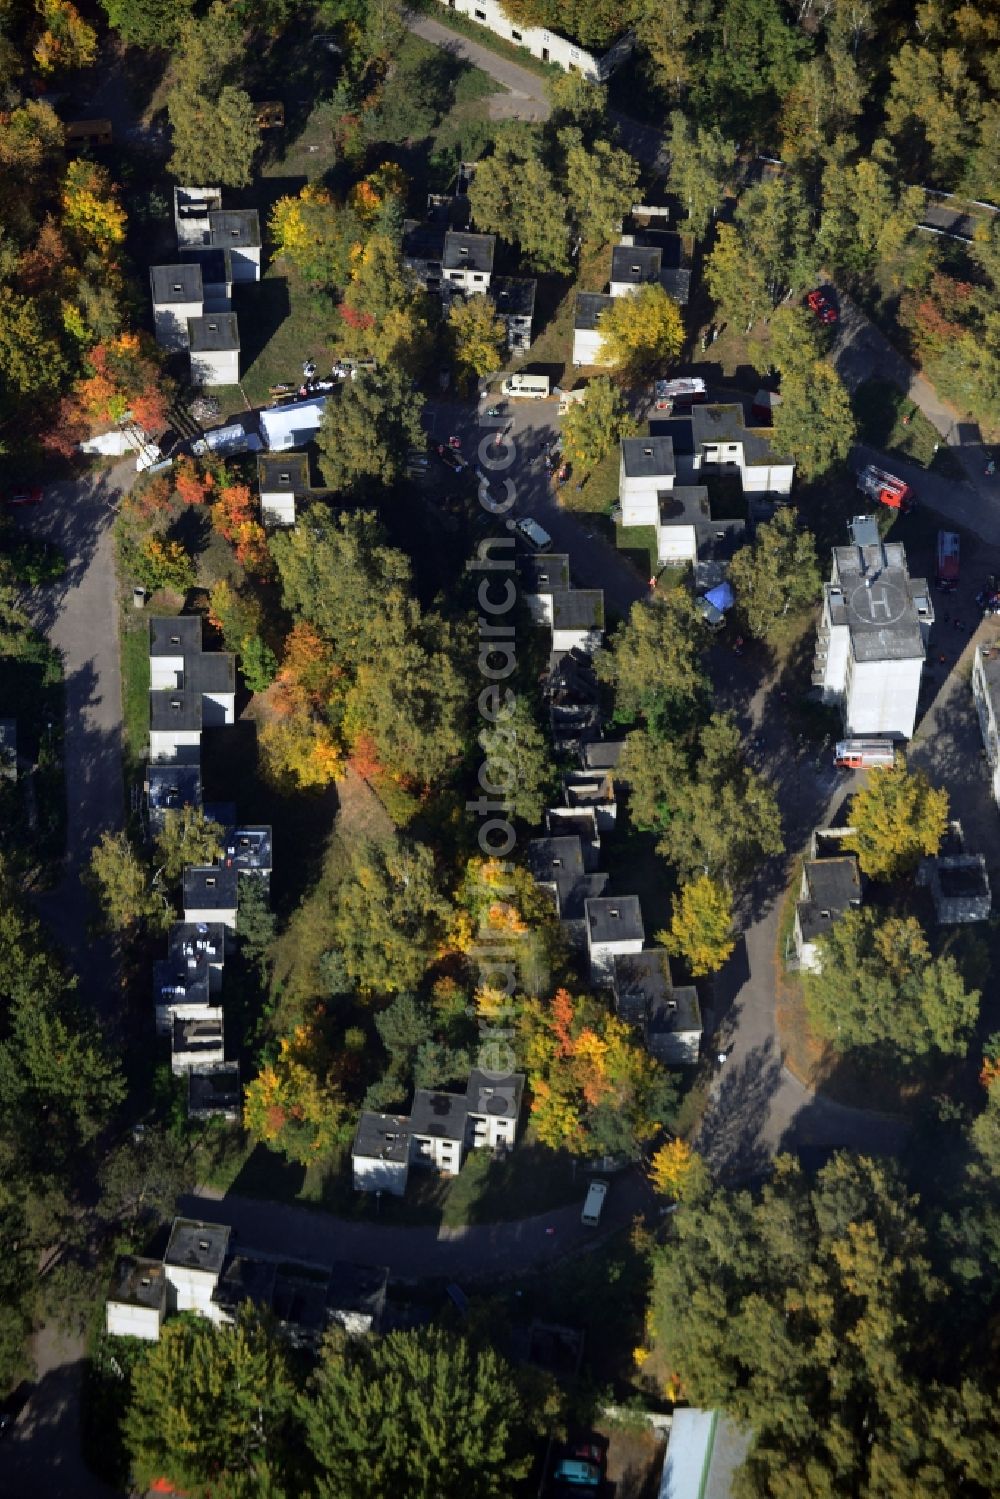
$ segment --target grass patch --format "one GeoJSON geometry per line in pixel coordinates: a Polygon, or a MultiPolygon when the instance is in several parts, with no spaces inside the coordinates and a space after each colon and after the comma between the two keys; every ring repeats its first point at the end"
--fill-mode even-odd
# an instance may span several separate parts
{"type": "Polygon", "coordinates": [[[937,430],[912,401],[893,382],[871,379],[859,385],[852,398],[852,408],[858,424],[859,439],[867,445],[950,477],[962,475],[957,460],[947,447],[937,430]]]}
{"type": "Polygon", "coordinates": [[[136,610],[132,616],[123,610],[120,639],[122,684],[124,752],[126,778],[130,779],[148,757],[149,729],[149,701],[150,681],[148,624],[145,614],[136,610]]]}
{"type": "Polygon", "coordinates": [[[615,528],[616,545],[646,581],[655,577],[659,569],[658,552],[658,535],[656,526],[627,527],[616,521],[615,528]]]}

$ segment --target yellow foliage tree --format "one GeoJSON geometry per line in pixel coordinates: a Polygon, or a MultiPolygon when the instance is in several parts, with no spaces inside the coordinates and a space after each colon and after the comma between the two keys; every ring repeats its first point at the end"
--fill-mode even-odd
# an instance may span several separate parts
{"type": "Polygon", "coordinates": [[[64,229],[85,245],[106,253],[114,246],[121,244],[125,238],[126,214],[117,201],[109,175],[103,168],[79,157],[69,164],[63,184],[62,199],[64,229]]]}
{"type": "Polygon", "coordinates": [[[635,376],[657,371],[680,354],[684,338],[683,320],[678,306],[658,284],[641,286],[632,294],[614,298],[612,304],[599,316],[598,329],[601,336],[601,363],[635,376]]]}
{"type": "Polygon", "coordinates": [[[670,929],[657,934],[657,939],[671,954],[682,957],[694,977],[701,977],[718,970],[734,950],[732,900],[726,888],[706,875],[702,875],[681,886],[676,899],[670,929]]]}
{"type": "Polygon", "coordinates": [[[257,1077],[246,1087],[244,1102],[244,1127],[254,1137],[305,1166],[326,1158],[337,1143],[345,1124],[347,1113],[339,1087],[331,1076],[328,1052],[315,1024],[302,1024],[280,1041],[278,1059],[264,1066],[257,1077]]]}
{"type": "Polygon", "coordinates": [[[855,832],[844,845],[857,854],[861,870],[872,879],[890,880],[912,872],[922,855],[932,856],[937,853],[948,824],[949,799],[946,790],[933,788],[922,772],[910,772],[901,758],[894,767],[875,768],[870,773],[866,787],[851,799],[849,821],[855,832]]]}
{"type": "Polygon", "coordinates": [[[449,324],[460,381],[466,386],[477,378],[491,374],[502,367],[505,344],[505,329],[490,299],[484,295],[476,295],[465,300],[459,299],[452,304],[449,314],[449,324]]]}
{"type": "Polygon", "coordinates": [[[264,774],[274,784],[286,787],[289,783],[302,789],[326,787],[338,778],[343,764],[343,751],[330,727],[304,710],[266,723],[260,731],[259,746],[264,774]]]}
{"type": "Polygon", "coordinates": [[[676,1201],[686,1201],[702,1194],[709,1182],[708,1169],[702,1157],[683,1140],[679,1138],[662,1145],[654,1154],[650,1162],[649,1177],[651,1183],[657,1192],[676,1201]]]}
{"type": "Polygon", "coordinates": [[[71,0],[37,0],[36,8],[41,19],[43,30],[34,47],[33,58],[40,72],[45,76],[61,70],[87,67],[95,60],[97,53],[97,34],[82,18],[71,0]]]}

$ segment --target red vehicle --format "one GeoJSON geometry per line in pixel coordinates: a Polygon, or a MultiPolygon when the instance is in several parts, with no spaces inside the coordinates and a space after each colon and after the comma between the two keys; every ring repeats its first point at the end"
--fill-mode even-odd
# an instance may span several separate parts
{"type": "Polygon", "coordinates": [[[35,506],[42,503],[43,493],[41,486],[24,486],[10,491],[6,497],[6,504],[10,507],[35,506]]]}
{"type": "Polygon", "coordinates": [[[912,488],[902,479],[874,465],[869,465],[858,474],[858,488],[861,493],[876,502],[905,513],[913,509],[915,498],[912,488]]]}
{"type": "Polygon", "coordinates": [[[957,587],[959,581],[960,561],[960,539],[959,534],[940,530],[937,535],[937,551],[936,582],[939,589],[945,592],[953,592],[957,587]]]}
{"type": "Polygon", "coordinates": [[[816,289],[807,294],[806,300],[807,306],[824,325],[834,325],[838,320],[838,312],[822,289],[816,289]]]}

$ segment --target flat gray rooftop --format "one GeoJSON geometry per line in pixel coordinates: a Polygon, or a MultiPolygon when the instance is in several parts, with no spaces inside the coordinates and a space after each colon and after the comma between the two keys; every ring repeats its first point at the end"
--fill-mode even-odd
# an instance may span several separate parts
{"type": "Polygon", "coordinates": [[[705,444],[731,443],[736,442],[742,443],[745,463],[764,464],[771,462],[791,462],[791,457],[782,457],[773,452],[768,430],[747,427],[742,406],[736,403],[695,405],[692,409],[690,417],[695,445],[698,450],[705,444]]]}
{"type": "Polygon", "coordinates": [[[191,1115],[218,1113],[231,1114],[238,1113],[242,1107],[239,1062],[233,1061],[213,1065],[203,1069],[192,1069],[188,1074],[188,1108],[191,1115]]]}
{"type": "Polygon", "coordinates": [[[491,282],[489,293],[500,315],[524,317],[533,317],[537,282],[531,278],[518,278],[494,277],[491,282]]]}
{"type": "Polygon", "coordinates": [[[675,472],[675,460],[671,437],[655,436],[623,438],[621,445],[624,473],[627,478],[652,478],[673,476],[675,472]]]}
{"type": "Polygon", "coordinates": [[[603,629],[605,621],[603,589],[569,589],[553,593],[553,627],[560,630],[585,629],[603,629]]]}
{"type": "Polygon", "coordinates": [[[445,233],[442,263],[445,270],[468,269],[484,273],[492,270],[495,248],[495,236],[491,234],[481,234],[450,230],[445,233]]]}
{"type": "Polygon", "coordinates": [[[528,863],[533,878],[540,883],[553,884],[565,879],[583,877],[584,865],[581,842],[578,836],[555,836],[530,840],[528,847],[528,863]]]}
{"type": "Polygon", "coordinates": [[[576,295],[574,318],[574,328],[587,331],[596,329],[601,315],[616,300],[609,295],[585,292],[576,295]]]}
{"type": "Polygon", "coordinates": [[[185,909],[204,910],[231,910],[237,907],[238,871],[234,868],[228,868],[221,866],[187,867],[183,873],[183,904],[185,909]]]}
{"type": "Polygon", "coordinates": [[[410,1119],[406,1116],[389,1115],[366,1110],[361,1113],[354,1141],[353,1155],[376,1158],[392,1162],[405,1163],[409,1157],[411,1134],[410,1119]]]}
{"type": "Polygon", "coordinates": [[[153,1259],[129,1256],[120,1256],[115,1263],[108,1295],[109,1301],[155,1310],[165,1310],[167,1285],[163,1263],[153,1259]]]}
{"type": "Polygon", "coordinates": [[[180,689],[160,689],[149,692],[150,712],[150,727],[152,731],[171,731],[186,732],[202,729],[202,695],[200,691],[180,689]]]}
{"type": "Polygon", "coordinates": [[[518,1119],[525,1083],[525,1074],[513,1073],[499,1078],[475,1068],[470,1074],[467,1089],[467,1105],[469,1114],[518,1119]]]}
{"type": "Polygon", "coordinates": [[[204,1271],[217,1274],[221,1271],[227,1252],[231,1231],[228,1226],[177,1217],[174,1221],[164,1259],[164,1264],[204,1271]]]}
{"type": "Polygon", "coordinates": [[[211,245],[220,248],[259,248],[261,244],[261,237],[258,213],[256,209],[215,210],[209,214],[211,245]]]}
{"type": "Polygon", "coordinates": [[[192,353],[200,353],[238,351],[240,347],[237,315],[233,313],[215,313],[188,319],[189,346],[192,353]]]}
{"type": "Polygon", "coordinates": [[[414,1096],[410,1119],[412,1134],[460,1141],[464,1139],[467,1122],[468,1106],[466,1096],[425,1089],[417,1089],[414,1096]]]}
{"type": "Polygon", "coordinates": [[[634,894],[618,897],[606,897],[588,900],[586,904],[586,917],[591,945],[602,945],[615,942],[643,940],[645,935],[639,899],[634,894]]]}
{"type": "Polygon", "coordinates": [[[178,957],[175,952],[164,959],[153,960],[153,987],[154,1003],[158,1005],[182,1003],[186,1005],[208,1005],[210,997],[209,958],[205,953],[186,958],[178,957]]]}
{"type": "Polygon", "coordinates": [[[150,267],[150,277],[153,303],[159,305],[203,303],[203,286],[201,266],[191,263],[181,263],[173,265],[150,267]]]}
{"type": "Polygon", "coordinates": [[[544,553],[540,554],[526,554],[518,558],[518,568],[522,591],[532,594],[548,594],[569,588],[570,582],[569,554],[544,553]]]}
{"type": "Polygon", "coordinates": [[[196,961],[203,956],[211,963],[217,964],[223,962],[225,947],[225,927],[223,923],[178,922],[172,924],[168,932],[168,956],[176,962],[189,962],[196,961]]]}
{"type": "Polygon", "coordinates": [[[263,492],[289,492],[300,494],[310,490],[310,479],[308,454],[293,452],[285,454],[260,454],[257,460],[259,489],[263,492]]]}
{"type": "Polygon", "coordinates": [[[928,624],[933,621],[933,608],[925,580],[909,578],[903,549],[900,545],[851,546],[834,548],[833,581],[825,586],[832,625],[850,627],[853,653],[858,662],[905,659],[924,656],[925,650],[920,626],[922,620],[928,624]]]}
{"type": "Polygon", "coordinates": [[[200,616],[154,616],[149,619],[149,653],[151,658],[160,656],[177,657],[200,652],[202,648],[202,622],[200,616]]]}
{"type": "Polygon", "coordinates": [[[182,261],[200,267],[202,285],[221,285],[230,283],[232,279],[231,261],[228,250],[218,247],[204,245],[182,248],[179,253],[182,261]]]}
{"type": "Polygon", "coordinates": [[[615,283],[638,285],[658,281],[660,273],[662,260],[662,252],[658,247],[617,245],[612,252],[611,281],[615,283]]]}

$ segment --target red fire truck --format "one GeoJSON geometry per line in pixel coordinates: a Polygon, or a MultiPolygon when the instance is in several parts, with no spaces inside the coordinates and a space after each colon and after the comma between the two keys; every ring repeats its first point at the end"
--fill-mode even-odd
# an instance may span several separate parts
{"type": "Polygon", "coordinates": [[[942,592],[952,592],[958,587],[960,564],[960,538],[958,534],[946,531],[938,531],[937,539],[936,584],[942,592]]]}
{"type": "Polygon", "coordinates": [[[903,480],[874,465],[868,465],[858,474],[858,490],[872,500],[905,513],[913,508],[915,499],[912,488],[903,480]]]}

